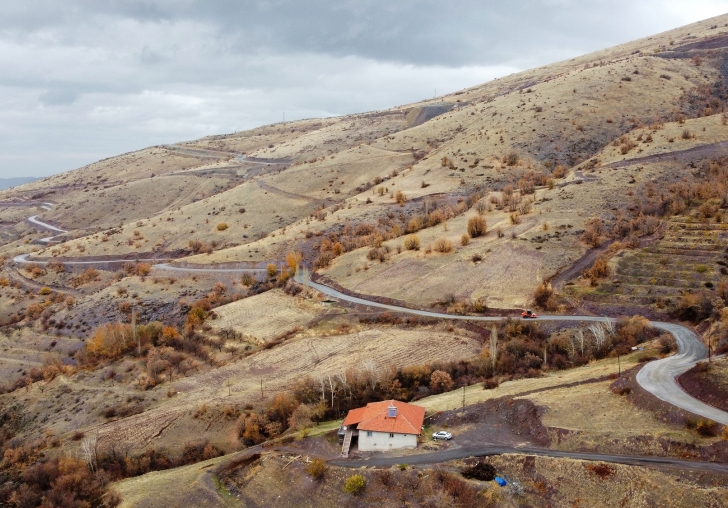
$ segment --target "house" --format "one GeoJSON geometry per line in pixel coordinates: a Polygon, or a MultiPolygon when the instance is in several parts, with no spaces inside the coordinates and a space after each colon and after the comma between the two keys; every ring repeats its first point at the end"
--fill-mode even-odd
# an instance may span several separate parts
{"type": "Polygon", "coordinates": [[[394,400],[370,403],[366,407],[354,409],[349,412],[343,423],[342,429],[345,433],[342,455],[348,455],[349,448],[354,437],[358,438],[358,450],[363,451],[379,451],[399,449],[414,449],[417,445],[417,439],[421,432],[425,411],[422,407],[394,400]]]}

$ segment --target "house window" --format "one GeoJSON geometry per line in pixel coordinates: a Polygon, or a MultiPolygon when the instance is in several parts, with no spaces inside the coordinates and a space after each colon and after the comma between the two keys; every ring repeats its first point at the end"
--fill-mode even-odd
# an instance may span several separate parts
{"type": "Polygon", "coordinates": [[[390,438],[394,438],[394,433],[390,433],[389,436],[390,438]]]}
{"type": "Polygon", "coordinates": [[[371,437],[373,436],[373,432],[371,431],[367,431],[367,437],[371,437]]]}

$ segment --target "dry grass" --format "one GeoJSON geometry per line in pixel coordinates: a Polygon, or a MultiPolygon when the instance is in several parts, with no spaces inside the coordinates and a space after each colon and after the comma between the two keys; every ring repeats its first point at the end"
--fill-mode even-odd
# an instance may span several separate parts
{"type": "Polygon", "coordinates": [[[275,338],[295,328],[302,327],[322,313],[324,309],[319,304],[289,297],[279,290],[272,290],[259,295],[247,298],[216,308],[218,319],[213,322],[215,328],[231,328],[243,334],[246,340],[255,343],[263,343],[275,338]]]}

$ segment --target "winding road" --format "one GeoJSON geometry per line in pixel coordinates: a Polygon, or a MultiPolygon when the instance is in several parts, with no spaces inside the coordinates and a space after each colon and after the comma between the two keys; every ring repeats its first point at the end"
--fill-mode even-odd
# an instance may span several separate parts
{"type": "MultiPolygon", "coordinates": [[[[707,358],[707,350],[700,339],[694,332],[683,326],[667,322],[651,321],[652,326],[670,333],[675,337],[678,348],[678,354],[645,364],[639,372],[636,379],[640,386],[660,399],[682,409],[728,426],[728,413],[718,409],[690,396],[676,383],[676,377],[688,370],[698,362],[707,358]]],[[[309,273],[301,269],[296,275],[295,280],[324,294],[347,302],[375,307],[397,312],[433,318],[478,321],[501,321],[503,317],[477,316],[460,316],[429,311],[413,309],[372,301],[348,295],[327,286],[311,281],[309,273]]],[[[610,322],[617,322],[615,318],[592,316],[540,315],[538,320],[555,321],[610,322]]]]}
{"type": "MultiPolygon", "coordinates": [[[[679,408],[724,425],[728,425],[728,413],[707,404],[689,395],[677,384],[676,377],[693,367],[697,362],[707,358],[707,350],[700,339],[694,332],[683,326],[667,322],[651,321],[653,327],[669,332],[675,337],[679,352],[672,356],[645,364],[638,373],[636,379],[640,386],[660,399],[679,408]]],[[[308,270],[302,269],[297,271],[295,280],[328,296],[351,303],[419,316],[442,319],[476,321],[500,321],[504,317],[496,316],[462,316],[408,308],[374,301],[350,295],[311,280],[308,270]]],[[[154,262],[153,269],[197,273],[231,273],[260,272],[264,269],[246,268],[195,268],[179,267],[160,262],[168,259],[125,259],[109,261],[64,261],[64,264],[88,265],[110,263],[139,262],[154,262]]],[[[544,321],[609,322],[616,322],[615,318],[595,316],[541,315],[538,319],[544,321]]],[[[53,231],[61,232],[65,231],[38,220],[36,216],[27,218],[30,222],[53,231]]],[[[28,254],[14,257],[14,262],[19,264],[30,263],[45,264],[45,262],[28,260],[28,254]]]]}

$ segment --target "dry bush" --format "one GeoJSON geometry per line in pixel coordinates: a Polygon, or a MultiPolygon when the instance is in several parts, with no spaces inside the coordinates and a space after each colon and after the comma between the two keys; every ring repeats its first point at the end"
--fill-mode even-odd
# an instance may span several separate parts
{"type": "Polygon", "coordinates": [[[254,284],[255,282],[255,277],[251,274],[247,272],[242,275],[241,279],[241,283],[245,286],[250,286],[254,284]]]}
{"type": "Polygon", "coordinates": [[[466,233],[464,233],[461,237],[461,245],[463,246],[467,246],[470,242],[470,236],[466,233]]]}
{"type": "Polygon", "coordinates": [[[402,191],[398,190],[395,195],[395,200],[400,206],[404,206],[403,205],[406,200],[406,196],[402,191]]]}
{"type": "Polygon", "coordinates": [[[686,129],[684,129],[681,134],[681,138],[687,140],[692,139],[693,135],[690,130],[686,129]]]}
{"type": "Polygon", "coordinates": [[[87,341],[85,349],[88,354],[93,357],[102,357],[112,359],[118,358],[133,347],[133,336],[131,326],[127,324],[117,323],[112,323],[99,326],[91,338],[87,341]]]}
{"type": "Polygon", "coordinates": [[[431,375],[430,380],[430,387],[434,394],[445,392],[452,390],[454,383],[449,373],[439,370],[435,370],[431,375]]]}
{"type": "Polygon", "coordinates": [[[476,216],[472,217],[468,220],[467,231],[470,237],[474,238],[482,236],[487,233],[487,222],[482,216],[476,216]]]}
{"type": "Polygon", "coordinates": [[[355,495],[362,491],[366,485],[366,481],[362,475],[357,474],[348,478],[345,483],[343,487],[343,491],[349,494],[355,495]]]}
{"type": "Polygon", "coordinates": [[[420,248],[420,241],[417,235],[410,235],[405,239],[404,244],[405,249],[410,250],[419,250],[420,248]]]}
{"type": "Polygon", "coordinates": [[[271,278],[276,276],[278,272],[278,268],[275,264],[271,263],[266,266],[266,272],[269,278],[270,276],[271,278]]]}
{"type": "Polygon", "coordinates": [[[606,230],[603,221],[597,217],[593,217],[585,220],[585,230],[580,239],[585,242],[588,246],[593,248],[601,246],[605,238],[606,230]]]}
{"type": "Polygon", "coordinates": [[[316,480],[320,480],[326,472],[327,468],[326,464],[321,458],[316,458],[309,463],[305,466],[306,471],[312,478],[316,480]]]}
{"type": "Polygon", "coordinates": [[[511,224],[516,225],[521,223],[521,217],[519,213],[511,213],[509,217],[511,224]]]}
{"type": "Polygon", "coordinates": [[[513,166],[517,165],[519,161],[519,157],[518,153],[514,151],[510,151],[504,156],[502,160],[505,165],[509,166],[513,166]]]}
{"type": "Polygon", "coordinates": [[[547,309],[552,308],[552,299],[554,292],[552,287],[550,283],[541,283],[534,292],[534,301],[536,305],[542,308],[547,309]]]}
{"type": "Polygon", "coordinates": [[[592,286],[596,286],[598,280],[605,278],[609,276],[609,272],[608,261],[606,256],[599,256],[595,261],[590,269],[586,270],[583,274],[584,278],[588,279],[592,286]]]}
{"type": "Polygon", "coordinates": [[[217,223],[216,229],[219,231],[224,231],[228,229],[228,227],[229,227],[227,223],[219,223],[218,225],[217,223]]]}
{"type": "Polygon", "coordinates": [[[585,464],[584,466],[586,470],[594,474],[600,478],[604,480],[615,475],[616,471],[615,467],[611,465],[604,463],[600,463],[596,464],[585,464]]]}
{"type": "Polygon", "coordinates": [[[559,179],[565,177],[567,172],[567,168],[563,166],[559,165],[554,170],[552,174],[553,178],[559,179]]]}
{"type": "Polygon", "coordinates": [[[433,247],[435,251],[442,253],[449,253],[453,251],[454,247],[451,241],[445,238],[438,238],[434,243],[433,247]]]}

